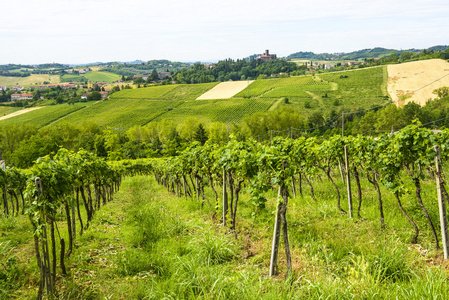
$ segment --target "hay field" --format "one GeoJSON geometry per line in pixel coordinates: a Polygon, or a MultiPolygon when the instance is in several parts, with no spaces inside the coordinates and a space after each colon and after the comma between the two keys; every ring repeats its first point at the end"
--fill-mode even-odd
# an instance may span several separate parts
{"type": "Polygon", "coordinates": [[[44,81],[48,81],[52,84],[56,84],[60,82],[60,78],[59,75],[37,74],[31,74],[30,76],[26,77],[14,77],[0,76],[0,85],[7,86],[9,87],[18,84],[23,86],[24,85],[32,85],[37,83],[37,84],[41,85],[44,81]]]}
{"type": "Polygon", "coordinates": [[[438,96],[432,93],[436,89],[445,86],[449,86],[449,64],[447,61],[439,59],[434,59],[430,60],[426,60],[394,65],[388,65],[388,92],[393,100],[398,105],[404,105],[412,101],[422,106],[430,99],[434,99],[438,96]]]}
{"type": "Polygon", "coordinates": [[[224,99],[228,99],[232,97],[246,88],[250,84],[255,81],[231,81],[229,82],[224,82],[217,85],[208,91],[197,98],[196,100],[207,100],[224,99]]]}

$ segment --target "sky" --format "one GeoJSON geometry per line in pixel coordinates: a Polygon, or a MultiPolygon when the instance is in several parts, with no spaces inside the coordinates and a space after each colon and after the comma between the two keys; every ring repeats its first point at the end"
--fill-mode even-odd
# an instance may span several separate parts
{"type": "Polygon", "coordinates": [[[172,0],[166,1],[140,0],[6,0],[1,4],[0,31],[0,63],[35,64],[54,62],[68,64],[99,62],[163,59],[186,62],[203,61],[216,61],[228,58],[236,59],[262,53],[267,49],[282,58],[298,51],[311,51],[317,53],[349,52],[369,48],[380,47],[396,49],[427,48],[432,46],[449,44],[449,0],[418,1],[412,0],[307,0],[222,0],[172,0]]]}

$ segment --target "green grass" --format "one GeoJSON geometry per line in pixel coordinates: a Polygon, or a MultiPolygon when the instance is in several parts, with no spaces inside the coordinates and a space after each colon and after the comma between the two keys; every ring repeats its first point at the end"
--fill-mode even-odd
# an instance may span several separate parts
{"type": "Polygon", "coordinates": [[[326,81],[335,83],[339,86],[336,90],[327,93],[331,101],[334,99],[340,99],[345,107],[368,107],[372,105],[377,105],[385,103],[387,94],[386,91],[387,73],[385,72],[386,66],[382,66],[380,67],[376,67],[344,72],[340,72],[324,74],[319,75],[319,77],[326,81]],[[347,76],[347,78],[343,78],[340,76],[347,76]]]}
{"type": "Polygon", "coordinates": [[[101,71],[92,71],[94,72],[89,72],[83,75],[85,77],[91,82],[104,82],[111,83],[115,81],[120,78],[122,77],[118,75],[113,73],[101,71]]]}
{"type": "MultiPolygon", "coordinates": [[[[66,262],[69,274],[66,278],[58,275],[57,283],[58,299],[245,299],[445,299],[449,297],[448,272],[441,260],[442,251],[435,252],[431,234],[412,192],[403,197],[404,207],[420,228],[419,244],[410,245],[411,227],[400,211],[392,194],[382,188],[385,212],[386,228],[381,230],[376,196],[373,187],[363,179],[362,220],[356,217],[352,220],[337,210],[334,186],[321,175],[323,182],[317,176],[313,182],[318,201],[311,200],[309,188],[303,183],[303,196],[290,197],[288,209],[289,235],[293,264],[293,275],[287,278],[282,242],[278,264],[278,275],[273,278],[267,277],[270,254],[276,191],[267,192],[267,207],[258,211],[254,220],[254,209],[247,193],[242,191],[238,209],[237,227],[237,239],[212,216],[213,210],[192,199],[178,198],[156,183],[152,176],[140,176],[123,179],[121,188],[112,201],[97,212],[88,230],[81,236],[77,236],[77,246],[66,262]]],[[[11,220],[0,217],[0,282],[1,298],[29,299],[36,296],[38,276],[28,218],[24,216],[11,220]]],[[[434,203],[434,182],[429,179],[423,184],[424,202],[436,223],[438,207],[434,203]]],[[[62,219],[58,226],[64,238],[67,232],[62,219]]],[[[335,176],[344,199],[345,184],[335,176]]],[[[206,195],[210,200],[214,199],[212,189],[205,188],[206,195]]],[[[411,186],[411,182],[404,176],[405,183],[411,186]]],[[[347,201],[342,201],[343,208],[347,209],[347,201]]]]}
{"type": "Polygon", "coordinates": [[[42,127],[50,124],[76,111],[81,110],[88,106],[92,104],[92,102],[88,103],[78,103],[71,105],[66,104],[46,106],[42,108],[0,121],[0,125],[20,123],[25,124],[30,124],[34,125],[38,127],[42,127]]]}

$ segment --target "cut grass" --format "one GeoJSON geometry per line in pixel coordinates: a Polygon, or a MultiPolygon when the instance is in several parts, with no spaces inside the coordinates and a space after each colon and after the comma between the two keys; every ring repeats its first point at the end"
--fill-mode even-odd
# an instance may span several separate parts
{"type": "Polygon", "coordinates": [[[44,84],[44,81],[50,82],[50,84],[56,84],[60,82],[60,77],[59,75],[37,74],[31,74],[30,76],[26,77],[12,77],[0,76],[0,85],[6,86],[10,87],[17,84],[20,85],[25,86],[39,84],[39,85],[44,84]]]}

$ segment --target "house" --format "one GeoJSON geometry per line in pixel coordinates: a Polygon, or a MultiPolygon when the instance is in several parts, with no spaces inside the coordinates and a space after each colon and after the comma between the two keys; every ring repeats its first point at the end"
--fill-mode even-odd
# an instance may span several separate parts
{"type": "Polygon", "coordinates": [[[5,86],[0,86],[0,91],[6,91],[7,87],[5,86]]]}
{"type": "Polygon", "coordinates": [[[101,99],[106,99],[108,96],[108,92],[105,91],[101,91],[100,93],[101,95],[101,99]]]}
{"type": "Polygon", "coordinates": [[[93,93],[91,92],[89,92],[84,94],[81,96],[82,101],[83,100],[87,100],[88,96],[89,95],[93,93]]]}
{"type": "Polygon", "coordinates": [[[335,65],[331,64],[325,64],[324,69],[326,70],[331,69],[335,67],[335,65]]]}
{"type": "Polygon", "coordinates": [[[348,66],[353,66],[358,65],[358,62],[354,61],[350,62],[349,61],[348,66]]]}
{"type": "Polygon", "coordinates": [[[169,72],[160,72],[158,75],[160,79],[162,79],[167,78],[171,76],[171,73],[169,72]]]}
{"type": "Polygon", "coordinates": [[[24,89],[24,87],[19,85],[14,85],[11,89],[11,90],[16,91],[20,91],[24,89]]]}
{"type": "Polygon", "coordinates": [[[27,94],[15,93],[11,95],[11,101],[22,100],[31,100],[33,99],[33,95],[31,94],[27,94]]]}
{"type": "Polygon", "coordinates": [[[76,85],[74,84],[59,84],[59,85],[61,88],[66,90],[71,89],[75,89],[76,87],[76,85]]]}
{"type": "Polygon", "coordinates": [[[266,61],[273,60],[277,58],[276,54],[269,54],[269,50],[265,50],[265,53],[260,55],[259,55],[258,59],[259,59],[265,62],[266,61]]]}

